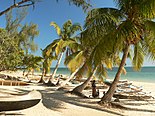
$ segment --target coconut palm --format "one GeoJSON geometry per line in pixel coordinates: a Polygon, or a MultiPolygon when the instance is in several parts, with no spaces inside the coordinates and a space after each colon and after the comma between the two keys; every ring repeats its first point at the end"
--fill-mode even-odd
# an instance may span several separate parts
{"type": "Polygon", "coordinates": [[[98,46],[101,44],[98,44],[97,39],[95,43],[95,41],[93,41],[93,45],[85,45],[90,43],[83,43],[86,41],[82,39],[84,39],[89,36],[85,36],[84,33],[86,32],[83,32],[83,36],[80,41],[81,46],[79,50],[79,51],[76,52],[67,57],[65,63],[71,71],[72,72],[77,72],[73,74],[75,74],[81,77],[87,72],[88,73],[88,77],[85,82],[78,86],[73,89],[72,92],[76,94],[81,94],[84,89],[95,75],[101,79],[102,79],[107,76],[106,72],[106,68],[108,68],[112,69],[112,66],[120,63],[119,57],[113,56],[113,54],[108,52],[109,51],[110,51],[105,45],[104,48],[105,46],[104,54],[103,51],[104,50],[98,49],[98,46]],[[102,54],[103,53],[102,57],[103,58],[99,58],[100,54],[102,54]],[[95,44],[96,42],[96,46],[95,44]],[[105,50],[109,50],[107,51],[105,50]],[[99,50],[96,50],[97,49],[99,50]]]}
{"type": "MultiPolygon", "coordinates": [[[[111,86],[107,92],[103,97],[101,100],[102,102],[107,101],[111,101],[111,99],[116,89],[117,84],[119,80],[124,66],[127,58],[129,54],[129,50],[131,46],[133,46],[134,52],[133,57],[133,61],[134,69],[135,69],[139,70],[143,63],[144,59],[144,55],[150,54],[148,55],[152,58],[154,58],[155,57],[154,50],[154,33],[155,29],[153,27],[155,23],[151,19],[155,18],[155,1],[149,0],[151,1],[144,0],[140,1],[136,0],[126,0],[128,1],[120,0],[114,0],[119,8],[100,8],[91,10],[88,14],[86,21],[86,29],[89,30],[88,32],[91,37],[92,40],[96,40],[91,36],[94,35],[96,36],[99,35],[98,38],[101,38],[96,51],[100,49],[104,51],[103,46],[107,46],[110,52],[110,54],[112,50],[114,54],[118,54],[122,51],[123,54],[122,59],[114,80],[111,86]],[[111,46],[109,46],[109,43],[111,43],[111,46]]],[[[100,55],[99,53],[99,58],[102,58],[103,53],[101,53],[100,55]]],[[[90,42],[92,41],[88,40],[86,40],[90,42]]]]}
{"type": "Polygon", "coordinates": [[[50,55],[47,51],[46,53],[46,49],[42,50],[41,48],[42,52],[42,56],[43,60],[42,65],[42,74],[39,82],[37,83],[45,83],[44,79],[43,79],[45,75],[46,77],[46,74],[50,72],[50,67],[53,60],[56,60],[56,56],[55,58],[51,52],[50,55]]]}
{"type": "Polygon", "coordinates": [[[71,20],[68,20],[68,21],[64,23],[62,29],[54,22],[51,22],[50,26],[54,26],[54,28],[55,28],[58,35],[60,39],[57,39],[55,40],[44,49],[45,54],[48,56],[52,55],[51,54],[56,57],[57,57],[57,63],[53,72],[50,78],[51,81],[55,76],[56,74],[56,72],[61,61],[63,55],[66,50],[66,56],[72,52],[76,49],[77,49],[76,46],[76,37],[74,37],[74,34],[78,31],[82,30],[82,28],[79,23],[72,24],[71,20]]]}
{"type": "MultiPolygon", "coordinates": [[[[92,77],[95,77],[103,81],[108,75],[107,74],[107,69],[112,69],[113,64],[114,65],[116,65],[120,64],[120,62],[119,57],[114,57],[116,58],[110,57],[112,58],[108,57],[102,57],[102,60],[98,60],[98,56],[97,54],[99,53],[91,53],[91,56],[88,58],[82,58],[85,59],[84,62],[81,67],[77,72],[76,75],[84,75],[85,72],[87,72],[87,76],[88,78],[81,84],[73,89],[72,92],[73,93],[80,95],[82,94],[83,96],[82,92],[87,86],[89,82],[94,78],[92,77]]],[[[77,62],[76,58],[74,62],[77,62]]],[[[123,73],[125,70],[126,69],[123,69],[123,73]]],[[[110,55],[105,55],[108,56],[110,55]]],[[[73,62],[72,65],[73,67],[73,62]]]]}

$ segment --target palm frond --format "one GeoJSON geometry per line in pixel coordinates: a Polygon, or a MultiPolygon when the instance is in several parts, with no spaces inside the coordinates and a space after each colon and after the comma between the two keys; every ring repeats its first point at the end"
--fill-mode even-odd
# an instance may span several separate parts
{"type": "Polygon", "coordinates": [[[55,22],[51,22],[50,25],[50,26],[54,26],[54,28],[55,28],[58,35],[60,36],[61,34],[61,29],[55,22]]]}
{"type": "Polygon", "coordinates": [[[151,0],[144,0],[142,1],[141,1],[138,8],[140,12],[142,15],[140,16],[144,16],[142,17],[149,19],[154,19],[155,17],[155,1],[151,0]]]}
{"type": "Polygon", "coordinates": [[[145,33],[148,34],[153,37],[154,35],[155,37],[155,22],[154,21],[146,20],[145,23],[145,28],[147,32],[145,33]]]}
{"type": "Polygon", "coordinates": [[[82,28],[80,24],[78,23],[73,24],[70,28],[71,32],[71,35],[75,34],[75,32],[80,31],[82,31],[82,28]]]}
{"type": "Polygon", "coordinates": [[[140,17],[138,16],[145,18],[150,18],[148,19],[153,18],[155,17],[155,9],[154,11],[155,7],[155,1],[151,0],[140,0],[142,1],[136,0],[114,0],[116,3],[118,8],[127,15],[134,15],[134,17],[137,16],[135,17],[140,17]]]}
{"type": "Polygon", "coordinates": [[[48,56],[44,57],[43,65],[43,69],[45,69],[45,74],[49,73],[50,72],[50,68],[52,63],[52,61],[56,59],[56,57],[49,55],[51,56],[48,56]]]}
{"type": "Polygon", "coordinates": [[[121,17],[122,18],[120,11],[116,9],[112,8],[96,8],[98,9],[94,9],[89,12],[87,16],[85,26],[84,26],[86,30],[85,30],[81,33],[82,39],[82,43],[84,43],[84,44],[89,46],[93,46],[92,42],[91,41],[95,42],[95,43],[99,42],[102,38],[110,32],[112,32],[117,28],[117,24],[121,23],[120,22],[121,17]]]}
{"type": "Polygon", "coordinates": [[[68,0],[71,5],[71,3],[79,7],[80,5],[85,12],[88,8],[92,7],[91,6],[89,1],[91,0],[68,0]]]}
{"type": "Polygon", "coordinates": [[[71,20],[66,21],[63,25],[63,32],[64,34],[68,34],[70,31],[70,27],[73,25],[71,20]]]}
{"type": "Polygon", "coordinates": [[[103,61],[101,62],[106,65],[107,68],[112,70],[113,64],[112,60],[110,59],[111,58],[107,59],[103,61]]]}
{"type": "Polygon", "coordinates": [[[141,66],[142,67],[144,60],[144,54],[141,46],[138,42],[134,47],[134,55],[132,63],[134,67],[135,70],[140,70],[141,66]]]}
{"type": "Polygon", "coordinates": [[[67,64],[68,68],[73,72],[79,67],[82,65],[85,59],[86,58],[82,55],[84,55],[82,50],[81,52],[80,50],[80,52],[75,53],[69,56],[68,59],[67,58],[65,64],[67,64]]]}
{"type": "Polygon", "coordinates": [[[59,53],[61,53],[63,48],[62,49],[62,44],[63,46],[64,42],[61,38],[58,43],[57,41],[57,44],[55,48],[55,52],[58,57],[59,53]]]}
{"type": "Polygon", "coordinates": [[[144,39],[145,41],[142,42],[144,54],[149,58],[151,59],[149,60],[155,60],[155,39],[153,35],[153,37],[151,36],[145,36],[144,39]]]}
{"type": "MultiPolygon", "coordinates": [[[[111,34],[104,36],[96,45],[93,49],[93,50],[90,55],[90,58],[95,66],[99,65],[97,64],[102,64],[104,61],[104,63],[107,62],[107,66],[108,64],[108,62],[107,61],[115,55],[114,51],[115,43],[115,37],[114,39],[112,35],[111,37],[111,34]]],[[[111,66],[113,65],[109,65],[109,69],[110,67],[111,66]]]]}
{"type": "Polygon", "coordinates": [[[81,78],[84,76],[89,75],[91,73],[91,69],[88,65],[88,62],[86,60],[84,63],[80,68],[76,74],[76,78],[80,79],[81,78]]]}
{"type": "Polygon", "coordinates": [[[103,82],[104,79],[108,77],[107,69],[106,69],[102,64],[98,66],[96,72],[96,74],[101,81],[103,82]]]}
{"type": "MultiPolygon", "coordinates": [[[[103,28],[106,29],[107,27],[111,27],[112,29],[114,28],[116,24],[120,22],[120,19],[124,16],[120,16],[122,15],[118,9],[110,8],[96,8],[98,9],[94,9],[88,12],[88,14],[86,18],[85,28],[89,28],[93,27],[98,26],[100,25],[102,29],[103,28]]],[[[112,30],[109,28],[106,30],[110,30],[108,29],[112,30]]]]}
{"type": "Polygon", "coordinates": [[[55,50],[55,47],[56,49],[57,45],[61,39],[57,39],[55,40],[47,46],[46,47],[43,51],[43,56],[47,55],[48,56],[53,52],[54,54],[55,50]]]}
{"type": "Polygon", "coordinates": [[[153,21],[146,20],[145,25],[146,23],[145,29],[146,27],[145,35],[144,33],[143,41],[141,42],[143,47],[143,51],[144,51],[146,56],[150,58],[151,60],[155,60],[155,30],[154,25],[155,27],[155,22],[153,21]]]}

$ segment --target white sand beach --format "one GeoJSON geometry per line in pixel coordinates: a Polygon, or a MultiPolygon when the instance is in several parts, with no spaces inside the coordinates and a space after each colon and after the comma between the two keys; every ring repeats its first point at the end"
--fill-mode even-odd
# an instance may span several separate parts
{"type": "MultiPolygon", "coordinates": [[[[27,109],[16,111],[9,111],[5,112],[5,115],[16,115],[35,116],[118,116],[132,116],[130,115],[139,116],[146,116],[144,115],[151,116],[155,116],[155,99],[150,100],[146,101],[125,100],[122,102],[127,104],[125,106],[133,108],[138,108],[134,110],[127,110],[115,108],[106,108],[102,106],[101,106],[96,102],[100,101],[100,98],[91,98],[85,99],[63,91],[57,90],[57,87],[49,87],[33,84],[32,85],[24,86],[0,86],[0,91],[14,92],[23,91],[27,91],[38,90],[42,95],[42,99],[38,104],[33,107],[27,109]]],[[[135,85],[138,86],[142,86],[143,90],[144,91],[155,97],[154,83],[136,82],[131,82],[135,85]]],[[[87,90],[84,90],[84,92],[88,97],[91,93],[91,89],[87,90]]],[[[71,90],[75,85],[71,86],[67,86],[67,88],[71,90]]]]}

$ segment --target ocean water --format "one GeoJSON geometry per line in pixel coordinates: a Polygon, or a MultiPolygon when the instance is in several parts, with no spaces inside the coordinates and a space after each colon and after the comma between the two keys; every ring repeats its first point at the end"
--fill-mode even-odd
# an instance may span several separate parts
{"type": "MultiPolygon", "coordinates": [[[[135,81],[144,82],[148,82],[155,83],[155,67],[144,67],[138,72],[135,71],[131,68],[133,67],[126,67],[127,73],[128,74],[124,75],[122,73],[121,77],[121,80],[125,80],[126,79],[130,81],[135,81]]],[[[109,79],[113,79],[114,78],[116,73],[118,69],[119,68],[113,68],[113,70],[109,70],[108,73],[108,77],[109,79]]],[[[66,68],[59,68],[57,72],[57,74],[61,74],[70,75],[70,71],[66,68]]],[[[53,70],[53,69],[52,67],[51,70],[51,74],[53,70]]]]}

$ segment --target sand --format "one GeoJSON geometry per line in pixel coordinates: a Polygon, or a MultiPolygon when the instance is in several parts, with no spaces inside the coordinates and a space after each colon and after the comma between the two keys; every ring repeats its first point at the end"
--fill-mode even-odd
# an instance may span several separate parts
{"type": "MultiPolygon", "coordinates": [[[[17,111],[13,111],[5,112],[5,115],[16,115],[35,116],[118,116],[132,116],[130,115],[139,116],[146,116],[144,115],[151,116],[155,116],[155,100],[147,101],[134,101],[126,100],[122,102],[130,103],[130,105],[126,105],[126,106],[134,108],[138,108],[138,110],[127,110],[112,108],[106,108],[96,103],[101,100],[100,99],[100,98],[93,98],[84,99],[63,91],[59,91],[58,92],[57,87],[47,87],[35,84],[31,84],[33,85],[25,86],[0,86],[0,91],[4,90],[8,92],[14,92],[18,90],[23,91],[27,91],[38,90],[42,95],[42,99],[38,104],[33,107],[26,109],[17,111]]],[[[155,90],[154,83],[138,82],[132,82],[133,84],[138,86],[142,86],[143,90],[144,91],[155,97],[155,90]]],[[[88,95],[88,97],[91,93],[91,89],[89,90],[84,90],[84,93],[88,95]]],[[[71,86],[66,87],[71,90],[75,85],[71,86]]]]}

